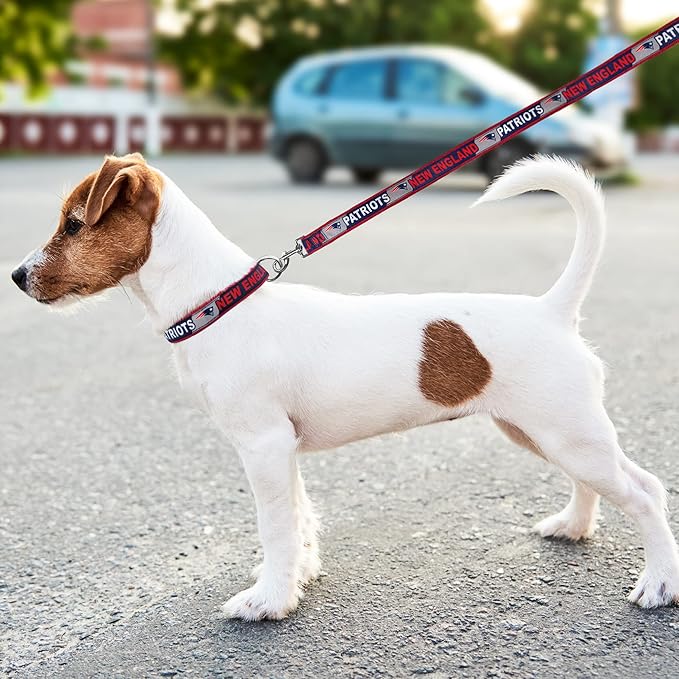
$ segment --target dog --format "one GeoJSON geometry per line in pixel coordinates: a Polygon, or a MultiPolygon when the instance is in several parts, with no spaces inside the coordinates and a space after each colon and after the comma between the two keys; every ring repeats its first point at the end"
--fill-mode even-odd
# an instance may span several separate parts
{"type": "MultiPolygon", "coordinates": [[[[572,497],[564,509],[534,526],[539,535],[576,541],[593,535],[601,495],[635,520],[645,546],[645,567],[628,599],[647,609],[679,602],[679,552],[667,520],[665,490],[658,479],[625,456],[603,404],[603,365],[579,334],[579,310],[589,290],[605,240],[605,212],[599,187],[583,169],[563,159],[539,156],[516,163],[492,184],[476,203],[501,199],[536,190],[552,190],[569,201],[577,219],[576,241],[570,258],[558,281],[542,296],[437,293],[349,296],[295,284],[267,283],[206,331],[171,348],[181,386],[200,403],[237,450],[254,495],[264,562],[255,570],[256,584],[233,596],[224,606],[226,616],[248,620],[282,619],[295,610],[306,586],[320,575],[319,523],[297,467],[297,453],[333,448],[367,437],[480,413],[488,414],[511,440],[561,468],[572,480],[572,497]]],[[[254,260],[224,236],[167,176],[147,164],[139,153],[119,157],[107,156],[100,169],[86,177],[65,200],[57,230],[45,246],[29,255],[12,274],[13,281],[32,298],[51,307],[63,307],[122,283],[136,294],[158,334],[251,269],[254,260]]]]}

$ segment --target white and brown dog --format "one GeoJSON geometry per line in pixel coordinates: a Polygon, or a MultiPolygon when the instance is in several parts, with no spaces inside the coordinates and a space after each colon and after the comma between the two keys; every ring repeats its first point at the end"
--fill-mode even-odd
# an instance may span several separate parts
{"type": "MultiPolygon", "coordinates": [[[[172,348],[181,386],[197,398],[238,451],[255,497],[264,558],[254,585],[231,598],[223,607],[229,616],[250,620],[283,618],[296,608],[304,586],[319,575],[318,523],[297,467],[297,453],[331,448],[366,437],[478,413],[489,414],[509,438],[561,468],[572,479],[572,499],[562,511],[539,522],[534,529],[542,535],[579,541],[594,532],[600,494],[635,519],[645,546],[646,566],[629,598],[645,608],[679,602],[679,554],[667,520],[665,492],[659,480],[625,457],[603,405],[603,373],[601,363],[578,334],[579,310],[591,283],[604,243],[605,218],[602,198],[593,180],[569,162],[544,157],[518,163],[498,179],[479,201],[495,200],[542,188],[559,193],[573,206],[577,219],[576,244],[562,276],[542,297],[492,294],[450,294],[347,296],[295,284],[267,284],[208,330],[172,348]],[[316,362],[308,358],[325,355],[333,358],[316,362]]],[[[138,296],[159,333],[249,270],[254,260],[224,237],[170,179],[135,155],[107,158],[99,171],[88,176],[66,199],[57,231],[43,248],[28,256],[11,275],[19,287],[42,304],[63,305],[123,282],[138,296]]]]}

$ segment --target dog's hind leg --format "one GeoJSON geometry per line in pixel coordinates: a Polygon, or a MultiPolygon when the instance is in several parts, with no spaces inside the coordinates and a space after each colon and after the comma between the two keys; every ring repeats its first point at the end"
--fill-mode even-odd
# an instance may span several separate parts
{"type": "MultiPolygon", "coordinates": [[[[555,537],[575,541],[590,537],[595,531],[598,512],[599,495],[583,483],[571,479],[572,485],[572,495],[568,504],[562,511],[539,522],[533,529],[543,537],[555,537]]],[[[533,440],[520,428],[500,418],[494,417],[494,421],[503,433],[516,444],[529,450],[545,460],[544,454],[533,440]]]]}
{"type": "Polygon", "coordinates": [[[596,528],[596,522],[598,514],[599,495],[584,483],[571,479],[572,485],[572,494],[569,502],[563,510],[538,522],[534,527],[535,531],[543,537],[552,537],[575,541],[592,536],[596,528]]]}
{"type": "Polygon", "coordinates": [[[581,408],[579,418],[562,416],[558,430],[531,431],[531,437],[549,460],[561,467],[576,482],[590,489],[590,503],[597,492],[634,519],[641,533],[645,552],[646,566],[628,599],[647,609],[679,602],[679,553],[666,516],[665,490],[659,480],[628,459],[619,446],[614,428],[602,405],[587,412],[581,408]],[[565,426],[578,428],[570,431],[565,426]]]}
{"type": "Polygon", "coordinates": [[[255,499],[259,534],[264,554],[264,559],[255,584],[231,598],[223,607],[225,614],[230,617],[252,620],[284,618],[296,608],[302,594],[300,586],[303,546],[302,518],[298,498],[299,473],[297,468],[296,451],[297,442],[292,425],[287,420],[261,434],[249,434],[239,439],[239,453],[255,499]]]}

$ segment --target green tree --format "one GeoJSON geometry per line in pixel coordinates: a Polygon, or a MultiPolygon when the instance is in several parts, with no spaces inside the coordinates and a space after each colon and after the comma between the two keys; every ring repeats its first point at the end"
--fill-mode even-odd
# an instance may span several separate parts
{"type": "Polygon", "coordinates": [[[27,82],[29,95],[37,95],[45,90],[47,76],[50,71],[60,66],[68,56],[70,44],[68,20],[71,0],[0,0],[0,81],[17,80],[27,82]]]}
{"type": "Polygon", "coordinates": [[[597,32],[597,19],[585,6],[584,0],[534,0],[519,30],[514,37],[511,64],[514,69],[543,89],[550,90],[578,76],[581,72],[585,59],[589,42],[597,32]]]}
{"type": "MultiPolygon", "coordinates": [[[[679,124],[679,108],[677,104],[677,92],[679,92],[679,50],[674,48],[640,66],[638,70],[638,84],[639,104],[628,116],[628,122],[633,129],[645,130],[663,127],[670,124],[679,124]]],[[[652,26],[638,34],[637,39],[642,37],[653,31],[657,26],[652,26]]]]}
{"type": "Polygon", "coordinates": [[[442,0],[420,3],[409,0],[235,0],[206,7],[200,0],[177,0],[178,8],[189,13],[190,21],[181,37],[161,39],[161,54],[175,61],[187,86],[210,90],[229,102],[266,103],[280,74],[301,56],[326,49],[389,43],[435,42],[497,52],[489,23],[479,8],[479,0],[442,0]]]}

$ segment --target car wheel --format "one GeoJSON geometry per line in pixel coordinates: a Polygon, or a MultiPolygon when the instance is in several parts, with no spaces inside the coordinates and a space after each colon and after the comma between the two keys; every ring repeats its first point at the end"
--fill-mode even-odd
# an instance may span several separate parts
{"type": "Polygon", "coordinates": [[[363,184],[369,183],[373,183],[379,178],[380,170],[375,168],[353,167],[352,169],[352,173],[356,182],[363,184]]]}
{"type": "Polygon", "coordinates": [[[292,180],[296,183],[317,183],[321,181],[327,165],[325,155],[322,149],[318,143],[310,139],[298,139],[292,141],[288,146],[285,157],[287,169],[292,180]]]}
{"type": "Polygon", "coordinates": [[[501,174],[506,168],[527,155],[531,154],[531,149],[525,144],[514,142],[510,142],[500,147],[486,156],[483,166],[483,170],[489,182],[501,174]]]}

